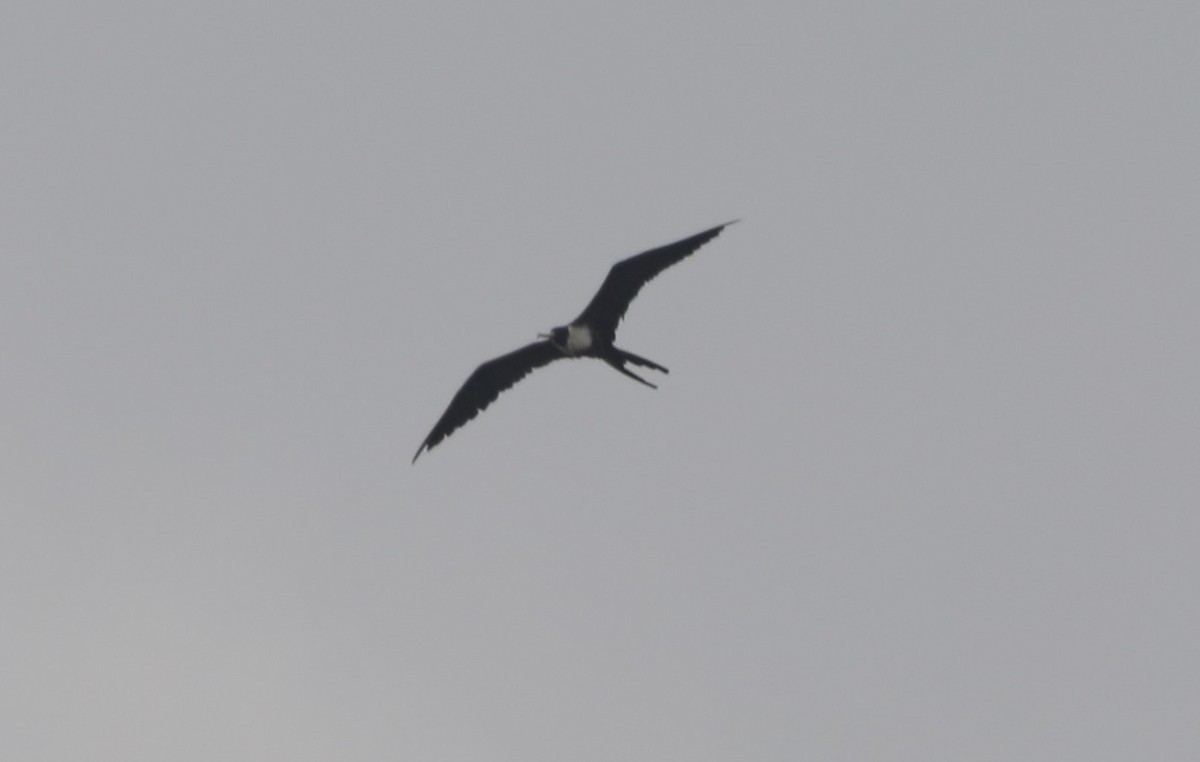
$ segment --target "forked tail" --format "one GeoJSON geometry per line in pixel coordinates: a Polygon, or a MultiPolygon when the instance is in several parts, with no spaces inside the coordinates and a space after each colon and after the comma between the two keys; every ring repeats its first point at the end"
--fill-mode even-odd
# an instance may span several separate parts
{"type": "Polygon", "coordinates": [[[641,367],[647,367],[665,373],[669,373],[667,368],[630,352],[614,347],[613,348],[621,357],[621,358],[641,367]]]}
{"type": "Polygon", "coordinates": [[[612,354],[604,358],[607,363],[615,369],[639,382],[652,388],[657,389],[656,385],[645,380],[625,367],[626,362],[642,367],[647,367],[665,373],[669,373],[667,368],[630,352],[612,346],[612,354]]]}

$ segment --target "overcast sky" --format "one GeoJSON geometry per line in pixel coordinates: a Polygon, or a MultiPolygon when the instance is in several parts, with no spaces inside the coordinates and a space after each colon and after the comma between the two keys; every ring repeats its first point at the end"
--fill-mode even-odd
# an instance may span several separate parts
{"type": "Polygon", "coordinates": [[[656,760],[1179,760],[1200,757],[1200,14],[1190,2],[840,3],[762,2],[6,2],[0,45],[0,757],[9,760],[656,760]],[[541,369],[411,467],[412,454],[472,368],[577,315],[614,261],[734,218],[743,221],[649,285],[627,315],[618,344],[671,368],[654,392],[591,360],[541,369]]]}

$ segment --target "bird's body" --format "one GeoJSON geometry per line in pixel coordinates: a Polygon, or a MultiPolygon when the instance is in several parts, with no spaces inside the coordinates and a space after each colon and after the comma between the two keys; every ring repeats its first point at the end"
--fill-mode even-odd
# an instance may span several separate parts
{"type": "Polygon", "coordinates": [[[491,404],[501,392],[511,387],[535,369],[564,358],[593,357],[604,361],[618,371],[649,387],[657,388],[628,369],[627,363],[668,373],[665,367],[616,347],[614,343],[617,326],[643,285],[667,268],[693,253],[732,223],[725,223],[680,241],[647,251],[616,263],[584,311],[568,325],[557,327],[546,334],[538,334],[541,340],[481,364],[466,380],[413,457],[414,463],[422,452],[432,448],[491,404]]]}
{"type": "Polygon", "coordinates": [[[581,354],[587,351],[592,345],[591,327],[585,324],[579,325],[572,324],[567,327],[567,333],[565,341],[563,343],[566,353],[574,355],[581,354]]]}

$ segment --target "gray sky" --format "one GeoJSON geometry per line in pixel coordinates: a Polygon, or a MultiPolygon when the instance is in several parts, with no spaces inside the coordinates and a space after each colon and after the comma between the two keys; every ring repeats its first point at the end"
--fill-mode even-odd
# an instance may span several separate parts
{"type": "Polygon", "coordinates": [[[1196,758],[1200,753],[1200,358],[1200,52],[1200,12],[1188,2],[646,3],[9,2],[0,32],[0,610],[0,758],[16,760],[1107,760],[1196,758]],[[672,369],[653,392],[594,362],[558,363],[529,378],[412,467],[411,455],[473,366],[577,315],[613,261],[735,217],[744,221],[646,288],[629,313],[618,343],[672,369]]]}

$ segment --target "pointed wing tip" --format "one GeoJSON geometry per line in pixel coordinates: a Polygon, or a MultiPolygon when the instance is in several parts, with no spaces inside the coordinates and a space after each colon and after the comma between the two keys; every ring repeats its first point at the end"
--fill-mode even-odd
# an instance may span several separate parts
{"type": "Polygon", "coordinates": [[[713,227],[706,231],[707,233],[711,233],[714,237],[720,234],[724,229],[740,222],[742,218],[736,218],[713,227]]]}
{"type": "Polygon", "coordinates": [[[414,466],[421,453],[427,449],[427,443],[423,443],[416,452],[410,464],[414,466]]]}

